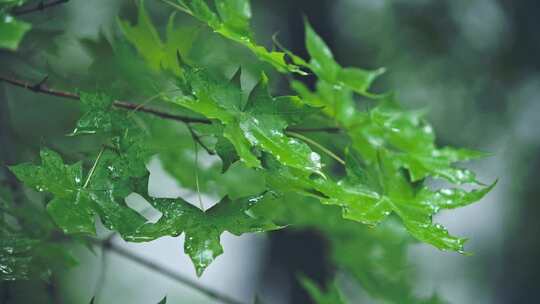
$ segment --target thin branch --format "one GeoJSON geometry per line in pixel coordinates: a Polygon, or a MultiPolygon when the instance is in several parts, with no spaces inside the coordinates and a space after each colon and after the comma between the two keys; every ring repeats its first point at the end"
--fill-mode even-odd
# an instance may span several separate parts
{"type": "Polygon", "coordinates": [[[189,117],[165,112],[159,110],[146,107],[136,104],[124,101],[115,100],[113,103],[114,106],[120,108],[138,111],[150,114],[166,119],[178,121],[185,123],[190,123],[211,124],[211,120],[200,118],[189,117]]]}
{"type": "MultiPolygon", "coordinates": [[[[101,259],[100,272],[95,285],[94,292],[93,301],[95,301],[95,299],[100,298],[102,292],[105,286],[106,280],[107,269],[108,259],[108,255],[109,251],[105,250],[105,246],[103,246],[101,251],[101,259]]],[[[116,233],[111,233],[108,237],[103,240],[102,243],[105,244],[112,242],[112,239],[115,237],[116,233]]],[[[93,303],[95,302],[90,302],[93,303]]]]}
{"type": "MultiPolygon", "coordinates": [[[[191,123],[212,124],[210,120],[202,118],[196,118],[173,114],[142,106],[138,104],[125,101],[115,100],[113,103],[114,107],[147,113],[153,115],[166,119],[184,122],[185,123],[191,123]]],[[[40,93],[73,100],[80,100],[80,96],[74,93],[70,92],[55,90],[50,88],[42,81],[36,85],[28,82],[15,79],[0,75],[0,80],[15,86],[21,87],[27,89],[36,93],[40,93]]]]}
{"type": "Polygon", "coordinates": [[[103,247],[104,250],[109,250],[125,258],[163,275],[182,284],[192,288],[222,303],[231,304],[243,304],[243,303],[228,296],[206,287],[195,281],[160,265],[152,261],[134,254],[128,250],[121,247],[111,242],[103,242],[95,240],[91,240],[96,244],[103,247]]]}
{"type": "Polygon", "coordinates": [[[69,0],[55,0],[47,2],[43,0],[38,4],[33,6],[25,7],[15,10],[10,13],[13,15],[18,16],[35,12],[39,11],[43,11],[48,8],[63,4],[69,2],[69,0]]]}
{"type": "MultiPolygon", "coordinates": [[[[212,121],[208,119],[191,117],[169,113],[155,109],[143,106],[141,104],[133,103],[126,101],[114,100],[113,105],[118,108],[142,112],[166,119],[182,122],[187,124],[191,123],[208,124],[212,124],[212,121]]],[[[36,84],[0,75],[0,80],[15,86],[21,87],[34,92],[74,100],[80,100],[80,96],[71,92],[57,90],[49,88],[45,83],[47,78],[36,84]]],[[[323,127],[315,128],[291,127],[286,131],[305,133],[310,132],[316,132],[337,133],[341,131],[341,129],[337,127],[323,127]]]]}
{"type": "Polygon", "coordinates": [[[23,81],[16,79],[0,75],[0,80],[15,86],[21,87],[32,91],[37,93],[41,93],[68,99],[76,100],[80,100],[80,97],[76,94],[69,92],[59,91],[52,89],[48,88],[42,80],[37,85],[32,83],[23,81]]]}
{"type": "Polygon", "coordinates": [[[202,141],[201,136],[200,136],[195,132],[190,124],[187,125],[187,126],[194,141],[195,141],[210,155],[214,155],[217,153],[211,149],[202,141]]]}

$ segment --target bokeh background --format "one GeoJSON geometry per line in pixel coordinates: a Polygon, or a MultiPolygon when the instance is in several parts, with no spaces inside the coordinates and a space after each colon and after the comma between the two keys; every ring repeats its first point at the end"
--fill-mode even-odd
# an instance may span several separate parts
{"type": "MultiPolygon", "coordinates": [[[[304,15],[333,50],[338,63],[368,68],[386,67],[389,72],[376,83],[375,90],[393,89],[408,108],[430,108],[429,118],[438,134],[438,143],[469,147],[493,153],[493,157],[471,163],[486,184],[499,179],[498,187],[479,203],[439,216],[439,221],[455,234],[470,237],[467,250],[475,254],[468,256],[441,252],[429,246],[415,245],[409,251],[410,266],[418,269],[416,288],[418,294],[428,295],[435,291],[451,303],[540,303],[540,204],[540,69],[540,3],[536,0],[323,0],[271,1],[253,0],[254,27],[259,40],[270,47],[272,34],[278,33],[279,41],[305,58],[303,19],[304,15]]],[[[267,303],[309,303],[307,296],[295,279],[299,272],[320,280],[331,276],[325,241],[316,231],[280,231],[264,235],[222,236],[225,251],[200,279],[201,283],[247,302],[257,294],[267,303]]],[[[72,0],[67,4],[25,17],[34,23],[35,30],[24,40],[23,49],[33,52],[31,57],[0,52],[0,72],[38,80],[52,66],[58,78],[87,74],[91,59],[80,43],[80,39],[97,39],[100,32],[113,33],[118,15],[134,17],[136,11],[133,1],[105,0],[72,0]]],[[[66,271],[56,278],[58,299],[65,303],[87,303],[93,294],[97,295],[96,303],[155,303],[167,294],[170,303],[214,303],[195,291],[112,254],[92,253],[82,247],[74,249],[81,262],[79,267],[66,271]]],[[[10,164],[29,151],[17,147],[30,147],[36,151],[41,144],[61,146],[75,143],[62,137],[76,118],[76,105],[0,84],[0,148],[3,163],[10,164]]],[[[119,240],[113,240],[134,252],[191,278],[195,278],[194,268],[182,251],[182,240],[167,238],[147,244],[128,245],[119,240]]],[[[153,176],[151,188],[156,193],[183,191],[160,167],[158,161],[148,164],[153,176]]],[[[11,286],[11,293],[19,295],[18,303],[37,303],[49,291],[37,289],[34,281],[11,286]]],[[[168,9],[158,1],[146,0],[146,4],[155,20],[162,25],[167,21],[168,9]]]]}

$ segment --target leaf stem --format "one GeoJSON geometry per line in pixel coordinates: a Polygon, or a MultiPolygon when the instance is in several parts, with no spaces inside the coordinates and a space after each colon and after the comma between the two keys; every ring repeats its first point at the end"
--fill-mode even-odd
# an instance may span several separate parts
{"type": "Polygon", "coordinates": [[[331,157],[335,160],[342,165],[345,165],[345,161],[338,156],[334,153],[320,144],[313,140],[301,134],[294,132],[290,131],[286,131],[286,134],[291,135],[289,136],[295,137],[308,143],[314,146],[323,152],[331,157]]]}
{"type": "Polygon", "coordinates": [[[193,15],[193,12],[190,10],[189,10],[184,7],[172,2],[168,0],[160,0],[160,1],[173,7],[189,15],[193,15]]]}
{"type": "MultiPolygon", "coordinates": [[[[193,130],[189,124],[188,128],[192,136],[194,146],[195,160],[195,176],[197,195],[200,209],[204,212],[205,211],[200,190],[199,175],[199,169],[198,148],[198,144],[200,140],[193,130]]],[[[206,149],[204,146],[202,147],[206,149]]]]}
{"type": "Polygon", "coordinates": [[[94,174],[100,159],[101,159],[102,156],[105,149],[104,145],[100,150],[89,173],[83,186],[83,188],[86,188],[88,185],[91,179],[94,174]]]}
{"type": "Polygon", "coordinates": [[[295,127],[289,127],[285,130],[292,132],[306,132],[306,133],[311,132],[315,132],[334,133],[338,133],[342,131],[342,129],[338,127],[323,127],[313,128],[295,127]]]}

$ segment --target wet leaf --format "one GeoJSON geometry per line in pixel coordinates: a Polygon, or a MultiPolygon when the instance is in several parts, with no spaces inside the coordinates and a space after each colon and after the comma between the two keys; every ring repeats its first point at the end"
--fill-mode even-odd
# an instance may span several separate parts
{"type": "Polygon", "coordinates": [[[95,234],[94,213],[92,209],[87,195],[81,191],[83,183],[82,168],[82,164],[66,165],[57,153],[49,149],[45,149],[40,152],[41,160],[41,165],[23,164],[10,167],[11,171],[22,181],[28,186],[40,192],[51,192],[55,197],[47,206],[47,210],[58,226],[66,233],[82,233],[95,234]]]}
{"type": "MultiPolygon", "coordinates": [[[[367,216],[371,218],[374,211],[380,221],[392,212],[398,215],[409,232],[416,238],[424,242],[431,244],[440,249],[464,252],[463,246],[466,240],[449,235],[446,229],[440,225],[432,223],[432,216],[442,209],[452,209],[465,206],[479,200],[493,188],[495,183],[490,186],[467,192],[461,189],[443,189],[435,191],[430,189],[426,186],[411,184],[403,171],[399,170],[399,163],[392,159],[390,155],[383,152],[378,153],[376,165],[362,167],[360,158],[349,151],[348,163],[351,163],[349,174],[358,181],[362,180],[373,188],[378,189],[379,199],[367,213],[363,211],[352,215],[351,219],[360,221],[367,216]]],[[[345,203],[342,207],[347,208],[345,203]]]]}
{"type": "Polygon", "coordinates": [[[423,119],[424,111],[406,111],[400,108],[393,97],[389,97],[367,114],[356,116],[351,124],[351,130],[353,145],[361,154],[363,158],[370,162],[375,162],[377,157],[377,151],[383,149],[392,155],[401,166],[408,169],[412,182],[419,181],[429,176],[446,179],[455,184],[472,183],[477,183],[475,174],[471,171],[453,166],[456,162],[460,162],[487,156],[485,153],[470,150],[447,147],[440,149],[435,146],[435,137],[432,127],[423,119]]]}
{"type": "Polygon", "coordinates": [[[94,134],[100,132],[110,133],[114,131],[113,128],[118,126],[125,117],[112,107],[113,101],[108,95],[82,92],[80,93],[82,117],[77,121],[77,125],[72,134],[74,135],[89,134],[94,134]]]}
{"type": "Polygon", "coordinates": [[[441,225],[432,223],[432,216],[442,209],[451,209],[464,206],[479,200],[492,189],[493,185],[469,192],[459,189],[445,189],[434,191],[422,186],[418,187],[412,185],[396,163],[385,154],[380,151],[377,163],[372,166],[365,166],[359,157],[355,156],[353,152],[349,152],[347,163],[349,174],[348,178],[338,182],[323,178],[315,178],[298,171],[277,166],[272,167],[272,161],[267,161],[269,171],[268,182],[274,189],[278,189],[282,192],[294,191],[307,196],[315,197],[325,204],[342,206],[342,213],[344,218],[370,225],[377,225],[393,213],[399,216],[407,230],[416,238],[440,249],[462,252],[465,240],[451,236],[441,225]]]}
{"type": "Polygon", "coordinates": [[[306,35],[305,39],[308,52],[311,57],[308,66],[320,79],[334,86],[344,86],[352,90],[357,93],[364,95],[371,96],[368,91],[373,81],[384,72],[384,68],[371,71],[365,70],[358,68],[343,68],[336,62],[330,49],[322,39],[313,29],[310,24],[306,21],[305,26],[306,35]]]}
{"type": "Polygon", "coordinates": [[[167,26],[166,37],[166,42],[162,40],[144,7],[144,1],[138,2],[138,19],[137,24],[133,25],[126,21],[118,20],[119,25],[126,38],[136,47],[138,51],[145,59],[154,71],[164,70],[169,71],[177,75],[181,75],[181,71],[177,55],[178,52],[184,56],[188,56],[192,44],[198,33],[198,29],[194,28],[184,28],[180,30],[174,30],[174,21],[175,15],[171,15],[167,26]]]}
{"type": "Polygon", "coordinates": [[[250,1],[246,0],[214,0],[214,4],[218,12],[213,11],[204,0],[183,0],[171,5],[174,7],[188,14],[205,23],[212,29],[226,38],[236,42],[248,48],[256,56],[261,60],[270,64],[280,72],[290,72],[304,74],[296,65],[287,63],[284,52],[270,51],[256,43],[253,37],[249,24],[251,17],[250,1]]]}
{"type": "Polygon", "coordinates": [[[257,205],[271,199],[270,195],[262,195],[258,197],[244,198],[236,200],[232,200],[226,197],[210,209],[203,211],[180,199],[156,199],[151,201],[152,205],[163,214],[159,221],[155,224],[145,224],[137,231],[141,238],[145,239],[149,237],[156,238],[168,235],[177,236],[185,232],[185,241],[184,250],[192,259],[198,276],[200,276],[215,258],[223,253],[223,249],[220,243],[220,236],[225,230],[237,236],[249,232],[259,232],[277,229],[278,227],[267,219],[254,216],[249,211],[257,205]]]}
{"type": "Polygon", "coordinates": [[[286,135],[284,131],[288,123],[286,118],[292,115],[287,109],[297,109],[297,117],[302,115],[301,112],[309,111],[306,107],[299,105],[295,99],[286,97],[278,98],[271,97],[268,89],[265,75],[250,94],[247,104],[243,109],[242,105],[241,88],[230,82],[221,82],[203,70],[192,70],[186,69],[187,78],[193,91],[193,96],[178,95],[169,97],[170,101],[204,115],[209,118],[220,120],[225,125],[223,136],[228,139],[235,148],[240,159],[250,167],[259,167],[260,162],[254,154],[253,148],[258,148],[272,154],[283,164],[313,173],[322,174],[322,166],[319,155],[311,150],[306,144],[286,135]],[[285,109],[282,117],[280,109],[285,109]],[[277,108],[274,110],[267,110],[271,108],[277,108]]]}

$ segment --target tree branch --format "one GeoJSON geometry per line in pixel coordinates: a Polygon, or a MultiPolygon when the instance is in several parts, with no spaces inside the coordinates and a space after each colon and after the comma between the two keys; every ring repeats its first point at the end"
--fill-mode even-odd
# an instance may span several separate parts
{"type": "MultiPolygon", "coordinates": [[[[146,113],[170,120],[180,121],[186,123],[192,123],[211,124],[211,121],[207,119],[190,117],[168,113],[163,111],[142,106],[138,104],[125,101],[115,100],[113,106],[124,109],[138,111],[146,113]]],[[[32,91],[38,93],[74,100],[80,100],[80,96],[71,92],[61,91],[48,88],[43,80],[37,84],[33,84],[28,82],[0,75],[0,80],[15,86],[21,87],[32,91]]]]}
{"type": "Polygon", "coordinates": [[[228,304],[243,304],[243,303],[228,296],[206,287],[195,281],[160,265],[150,260],[146,259],[134,254],[128,250],[116,245],[109,240],[104,242],[91,239],[95,244],[101,246],[104,250],[108,250],[117,254],[129,260],[161,274],[169,278],[194,289],[220,302],[228,304]]]}
{"type": "MultiPolygon", "coordinates": [[[[211,120],[203,118],[197,118],[174,114],[147,107],[140,104],[124,101],[116,100],[112,103],[115,107],[128,110],[139,111],[166,119],[183,122],[187,124],[191,123],[208,124],[212,124],[211,120]]],[[[36,84],[0,75],[0,80],[15,86],[21,87],[34,92],[73,100],[80,100],[80,96],[74,93],[70,92],[51,89],[45,83],[47,79],[46,76],[43,80],[36,84]]],[[[287,131],[303,133],[306,132],[316,132],[337,133],[343,131],[338,127],[324,127],[314,128],[292,127],[288,127],[287,131]]]]}
{"type": "Polygon", "coordinates": [[[44,0],[38,4],[34,6],[25,7],[15,10],[14,10],[10,13],[13,15],[18,16],[35,12],[39,11],[43,11],[48,8],[63,4],[69,2],[69,0],[54,0],[49,2],[45,2],[44,0]]]}

